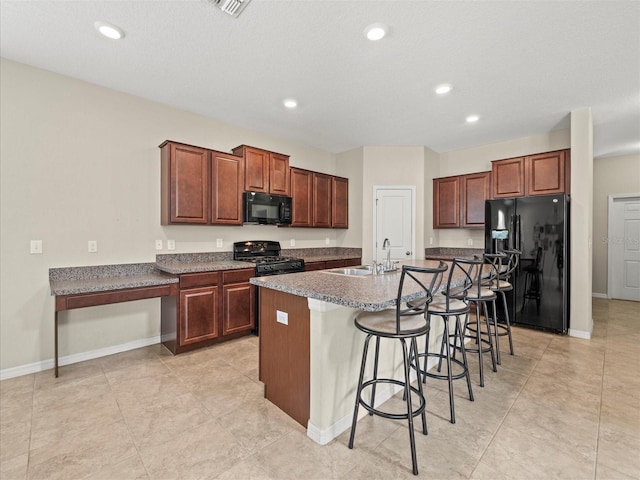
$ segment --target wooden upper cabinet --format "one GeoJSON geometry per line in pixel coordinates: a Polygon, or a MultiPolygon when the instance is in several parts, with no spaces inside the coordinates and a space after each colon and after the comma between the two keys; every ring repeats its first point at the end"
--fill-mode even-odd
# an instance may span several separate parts
{"type": "Polygon", "coordinates": [[[205,224],[209,222],[209,201],[210,151],[202,148],[167,141],[160,145],[161,151],[161,220],[162,225],[183,223],[196,224],[205,224]]]}
{"type": "Polygon", "coordinates": [[[295,168],[290,168],[290,176],[292,203],[292,221],[291,226],[306,227],[311,227],[313,223],[312,211],[313,207],[313,172],[295,168]]]}
{"type": "Polygon", "coordinates": [[[526,157],[526,182],[525,195],[532,195],[556,194],[565,192],[565,177],[566,151],[555,151],[526,157]]]}
{"type": "Polygon", "coordinates": [[[331,202],[331,226],[334,228],[348,228],[348,196],[349,186],[347,178],[337,177],[332,177],[331,202]]]}
{"type": "Polygon", "coordinates": [[[274,153],[270,153],[270,169],[269,180],[270,184],[269,189],[270,193],[282,195],[290,195],[290,178],[289,157],[285,155],[274,153]]]}
{"type": "Polygon", "coordinates": [[[313,226],[318,227],[331,227],[331,193],[332,177],[329,175],[313,172],[313,226]]]}
{"type": "Polygon", "coordinates": [[[492,162],[493,198],[503,198],[565,193],[569,193],[570,175],[570,150],[561,150],[522,157],[495,161],[492,162]]]}
{"type": "Polygon", "coordinates": [[[289,157],[285,155],[256,148],[245,145],[241,145],[232,150],[234,155],[244,156],[245,166],[244,191],[250,191],[286,195],[290,195],[289,178],[289,157]]]}
{"type": "Polygon", "coordinates": [[[520,197],[525,195],[525,156],[516,158],[492,161],[492,197],[496,199],[501,198],[520,197]]]}
{"type": "Polygon", "coordinates": [[[470,228],[483,228],[485,219],[485,201],[490,198],[491,192],[491,171],[477,173],[460,176],[461,210],[461,219],[460,226],[470,228]]]}
{"type": "Polygon", "coordinates": [[[433,207],[433,224],[434,228],[452,228],[460,226],[460,177],[456,176],[454,177],[437,178],[433,180],[433,194],[434,198],[433,207]]]}
{"type": "Polygon", "coordinates": [[[243,218],[242,194],[244,183],[244,157],[213,151],[211,162],[211,177],[212,193],[211,224],[243,225],[243,218]]]}

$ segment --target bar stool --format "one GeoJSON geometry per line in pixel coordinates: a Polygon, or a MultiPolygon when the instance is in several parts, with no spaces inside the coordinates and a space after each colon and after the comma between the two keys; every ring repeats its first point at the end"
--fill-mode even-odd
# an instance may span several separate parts
{"type": "Polygon", "coordinates": [[[411,385],[411,373],[409,353],[406,340],[410,341],[413,351],[417,351],[416,338],[425,334],[429,329],[429,322],[426,314],[434,289],[439,287],[443,273],[448,266],[442,261],[437,268],[426,268],[403,265],[396,300],[396,308],[373,312],[363,312],[357,316],[354,322],[356,327],[367,335],[365,341],[357,389],[352,425],[348,447],[353,449],[359,406],[362,405],[369,413],[392,419],[407,419],[410,439],[413,473],[417,475],[418,471],[413,423],[413,417],[420,415],[422,419],[423,434],[428,435],[425,409],[426,405],[420,373],[417,371],[417,388],[411,385]],[[404,380],[389,378],[378,378],[378,363],[380,338],[398,339],[402,345],[404,372],[404,380]],[[391,413],[375,408],[375,389],[377,384],[388,384],[400,386],[404,389],[407,413],[391,413]],[[371,380],[364,381],[364,377],[369,343],[372,337],[376,338],[373,376],[371,380]],[[371,386],[371,394],[369,403],[363,397],[363,390],[371,386]],[[417,397],[419,404],[415,409],[412,404],[412,391],[417,397]],[[407,306],[405,302],[418,299],[418,305],[407,306]]]}
{"type": "Polygon", "coordinates": [[[466,378],[470,402],[474,401],[464,342],[462,326],[460,320],[461,315],[467,316],[470,310],[469,302],[466,297],[468,291],[472,286],[473,282],[467,271],[471,262],[464,259],[454,259],[449,272],[446,287],[440,294],[434,296],[427,309],[427,317],[429,321],[432,315],[443,317],[444,329],[439,353],[429,351],[429,344],[430,330],[426,335],[424,352],[412,356],[415,360],[412,364],[412,368],[419,369],[419,359],[423,357],[423,366],[420,370],[424,383],[427,377],[448,381],[450,412],[450,422],[455,424],[455,416],[453,380],[466,378]],[[428,358],[438,358],[437,374],[428,370],[428,358]],[[449,319],[455,315],[455,323],[454,332],[450,334],[449,319]],[[462,360],[458,360],[455,355],[456,349],[460,349],[462,354],[462,360]],[[446,373],[441,373],[443,359],[446,363],[446,373]],[[460,372],[453,374],[453,364],[460,372]]]}
{"type": "Polygon", "coordinates": [[[535,259],[528,265],[522,268],[525,274],[523,301],[521,311],[524,311],[527,300],[532,299],[536,301],[537,314],[540,314],[541,292],[541,268],[543,253],[542,247],[538,247],[535,259]]]}
{"type": "MultiPolygon", "coordinates": [[[[508,336],[510,352],[510,355],[514,355],[513,342],[512,338],[508,307],[505,292],[512,291],[514,286],[509,281],[511,276],[518,266],[521,253],[519,250],[503,250],[503,253],[507,255],[508,260],[506,266],[503,265],[496,278],[492,278],[489,282],[489,288],[502,297],[502,301],[505,314],[504,323],[497,321],[495,324],[496,329],[495,334],[496,338],[503,336],[508,336]]],[[[501,351],[500,352],[498,340],[496,344],[497,365],[501,365],[501,351]]],[[[497,320],[497,312],[495,314],[497,320]]]]}
{"type": "Polygon", "coordinates": [[[488,267],[485,261],[487,254],[484,254],[485,258],[476,256],[471,259],[467,260],[468,264],[467,272],[473,283],[472,287],[467,290],[466,298],[470,303],[474,305],[476,316],[475,325],[470,324],[468,314],[466,318],[463,329],[464,337],[474,340],[476,346],[466,346],[466,352],[478,353],[479,367],[479,383],[480,387],[484,387],[484,377],[483,354],[488,352],[491,354],[492,366],[493,371],[497,373],[497,367],[490,323],[495,323],[495,316],[490,319],[487,303],[492,303],[492,312],[495,312],[495,301],[497,297],[496,293],[487,288],[483,285],[482,278],[487,272],[487,267],[491,273],[493,268],[490,262],[488,267]],[[485,322],[487,330],[483,331],[481,327],[480,314],[482,308],[484,313],[485,322]]]}

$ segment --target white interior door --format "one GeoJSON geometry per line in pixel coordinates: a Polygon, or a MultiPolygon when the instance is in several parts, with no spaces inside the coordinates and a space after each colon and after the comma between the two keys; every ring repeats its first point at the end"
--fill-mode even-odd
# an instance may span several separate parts
{"type": "Polygon", "coordinates": [[[391,260],[405,260],[414,258],[415,206],[415,187],[377,187],[373,189],[375,198],[374,244],[375,260],[379,262],[386,260],[388,251],[382,249],[384,239],[388,238],[391,245],[391,260]]]}
{"type": "Polygon", "coordinates": [[[609,297],[617,299],[640,301],[640,195],[635,196],[627,195],[621,196],[611,195],[609,199],[608,273],[609,287],[609,297]]]}

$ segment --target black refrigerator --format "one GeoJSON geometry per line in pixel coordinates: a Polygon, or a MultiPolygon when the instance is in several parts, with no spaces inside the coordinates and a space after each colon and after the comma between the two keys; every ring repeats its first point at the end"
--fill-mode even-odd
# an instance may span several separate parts
{"type": "MultiPolygon", "coordinates": [[[[570,204],[568,195],[560,194],[495,200],[487,200],[485,206],[485,253],[495,253],[507,249],[516,249],[522,252],[519,265],[510,281],[514,288],[506,294],[509,319],[512,324],[523,325],[566,334],[569,327],[569,265],[570,259],[569,244],[569,234],[570,204]]],[[[498,320],[504,320],[502,303],[498,298],[498,320]]]]}

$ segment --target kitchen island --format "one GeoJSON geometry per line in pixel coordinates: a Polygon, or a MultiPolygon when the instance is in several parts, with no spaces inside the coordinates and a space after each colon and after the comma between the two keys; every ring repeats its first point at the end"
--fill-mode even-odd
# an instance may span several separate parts
{"type": "MultiPolygon", "coordinates": [[[[251,283],[259,287],[261,328],[260,339],[260,379],[265,385],[265,397],[307,428],[308,437],[324,445],[351,426],[356,388],[365,334],[355,328],[353,321],[361,311],[378,311],[395,306],[401,270],[378,275],[346,275],[327,270],[269,277],[252,278],[251,283]]],[[[402,354],[399,342],[382,340],[379,371],[381,377],[402,376],[402,354]]],[[[376,392],[376,405],[381,404],[397,392],[398,387],[390,385],[387,391],[380,387],[376,392]]],[[[433,317],[431,341],[435,346],[442,335],[441,317],[433,317]]],[[[439,261],[415,260],[403,264],[435,268],[439,261]]],[[[420,290],[407,290],[403,301],[419,298],[420,290]]]]}

